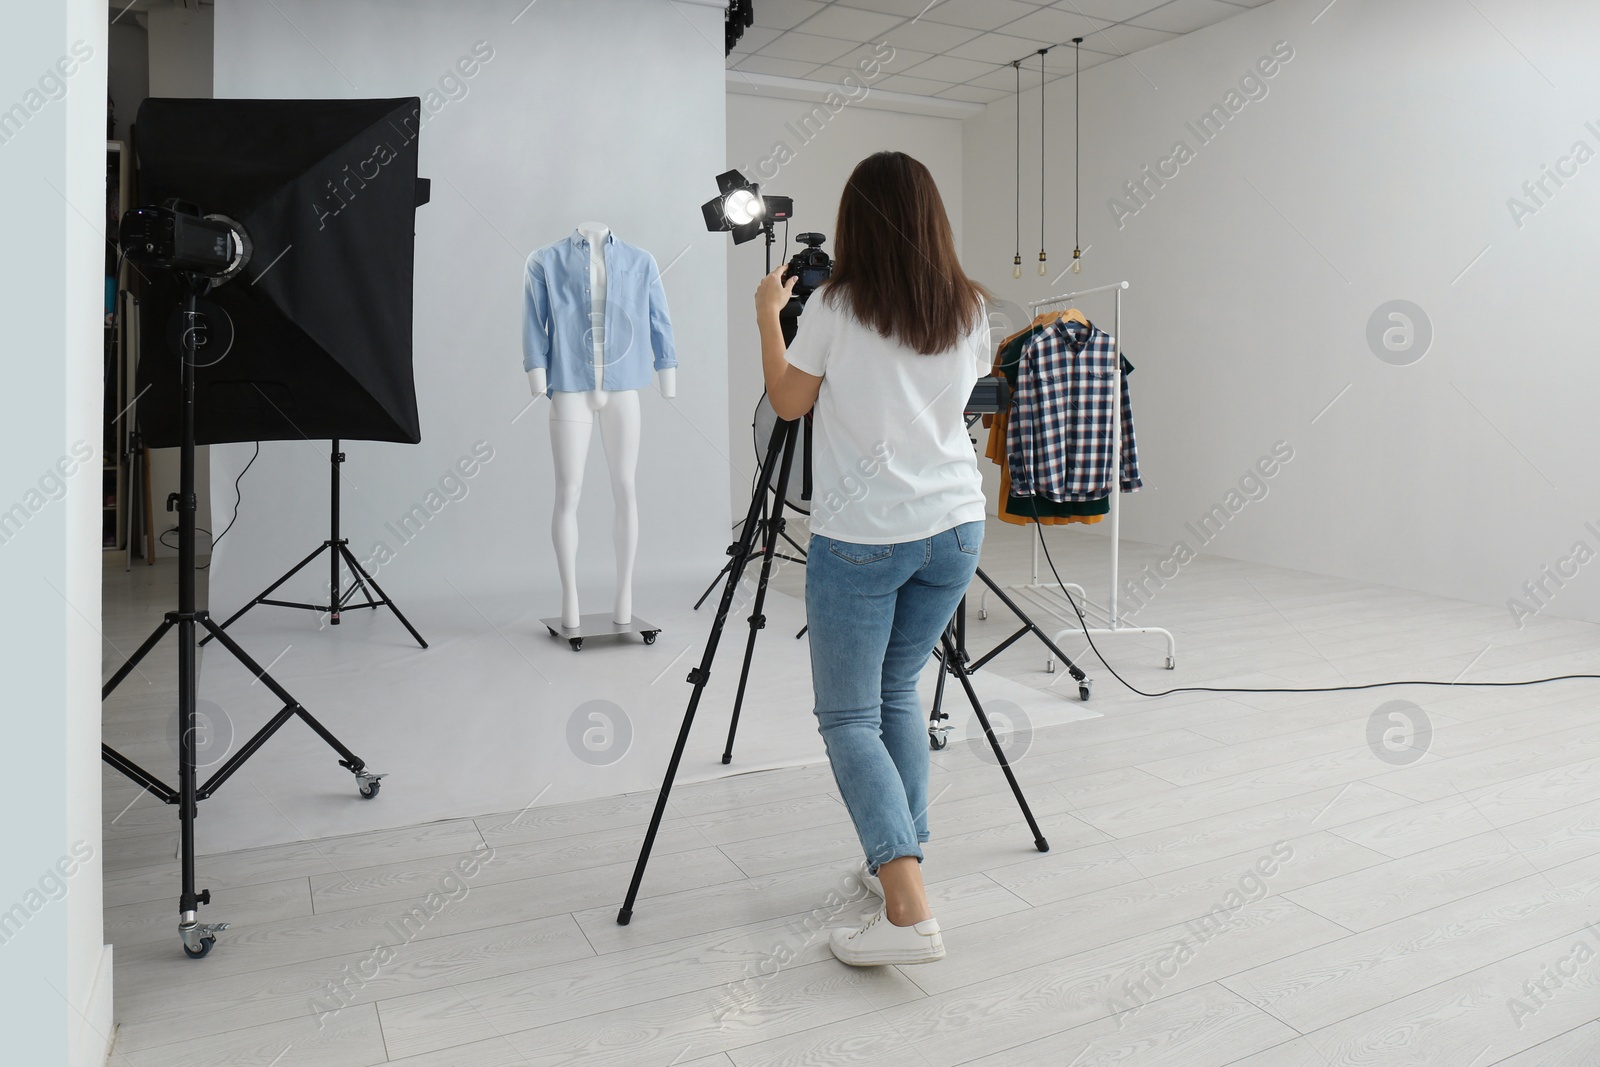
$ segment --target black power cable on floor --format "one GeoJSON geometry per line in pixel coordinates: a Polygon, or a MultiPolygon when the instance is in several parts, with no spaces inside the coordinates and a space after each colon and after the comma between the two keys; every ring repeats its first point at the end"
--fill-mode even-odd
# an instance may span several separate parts
{"type": "Polygon", "coordinates": [[[1152,698],[1187,692],[1238,693],[1313,693],[1353,691],[1387,687],[1408,686],[1477,687],[1514,687],[1534,685],[1565,680],[1600,679],[1600,674],[1571,674],[1518,681],[1492,682],[1450,682],[1435,680],[1400,680],[1338,686],[1265,688],[1185,686],[1152,693],[1141,690],[1125,679],[1110,665],[1093,641],[1083,612],[1056,571],[1043,536],[1043,527],[1038,518],[1037,506],[1034,502],[1034,525],[1052,573],[1078,618],[1089,646],[1099,660],[1118,682],[1136,694],[1152,698]]]}

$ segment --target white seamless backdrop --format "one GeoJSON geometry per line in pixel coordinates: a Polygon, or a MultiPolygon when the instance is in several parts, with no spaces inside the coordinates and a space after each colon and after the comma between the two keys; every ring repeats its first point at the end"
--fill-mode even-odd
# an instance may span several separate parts
{"type": "MultiPolygon", "coordinates": [[[[415,446],[346,441],[342,532],[431,645],[421,651],[387,612],[350,612],[335,631],[308,612],[259,606],[231,631],[303,705],[386,780],[379,802],[364,803],[326,745],[300,723],[290,723],[211,801],[199,835],[202,853],[373,829],[641,790],[658,781],[688,690],[682,679],[710,620],[688,605],[721,566],[729,538],[727,408],[726,236],[706,232],[698,209],[725,156],[721,6],[681,0],[350,0],[236,0],[217,12],[218,97],[422,97],[430,116],[420,134],[420,174],[432,180],[432,201],[416,213],[415,372],[423,441],[415,446]],[[525,256],[591,218],[608,222],[619,236],[653,252],[663,272],[680,364],[676,400],[643,390],[635,612],[663,629],[660,642],[597,641],[576,654],[538,623],[559,613],[559,586],[549,534],[553,488],[546,399],[532,399],[520,360],[525,256]],[[618,744],[596,765],[570,740],[595,702],[608,709],[618,744]]],[[[268,442],[244,478],[238,523],[213,554],[209,605],[224,618],[327,537],[328,442],[268,442]]],[[[606,612],[613,594],[612,501],[600,434],[594,434],[580,510],[580,577],[586,610],[606,612]]],[[[276,710],[263,686],[214,646],[206,650],[201,688],[242,741],[276,710]]],[[[215,525],[226,525],[251,444],[212,449],[215,525]]],[[[322,600],[328,578],[325,556],[280,592],[282,600],[322,600]]],[[[768,764],[797,758],[792,732],[763,749],[759,722],[745,753],[768,764]]],[[[725,771],[698,749],[683,767],[686,778],[725,771]]]]}
{"type": "MultiPolygon", "coordinates": [[[[404,608],[436,597],[517,591],[555,615],[560,608],[549,531],[552,491],[547,400],[532,402],[521,364],[522,265],[528,253],[591,218],[608,222],[619,236],[652,252],[663,270],[680,362],[676,400],[648,388],[643,395],[643,446],[638,473],[641,531],[637,569],[640,583],[717,571],[728,536],[726,422],[725,236],[706,233],[696,206],[724,159],[721,15],[715,6],[658,0],[490,0],[317,3],[313,0],[239,0],[218,10],[216,43],[217,97],[422,97],[430,114],[420,134],[420,175],[432,179],[432,202],[417,211],[414,361],[423,440],[416,446],[347,441],[342,528],[360,559],[383,559],[380,581],[404,608]],[[482,462],[473,477],[451,478],[461,458],[475,454],[482,462]]],[[[216,551],[211,577],[212,612],[225,615],[327,537],[328,442],[269,442],[242,482],[238,523],[216,551]]],[[[609,485],[597,430],[581,503],[581,573],[585,610],[607,610],[614,576],[609,485]]],[[[214,524],[220,532],[233,512],[234,481],[253,450],[248,444],[213,449],[214,524]]],[[[328,579],[320,564],[284,592],[318,596],[328,579]]],[[[641,616],[652,610],[647,596],[635,602],[641,616]]]]}

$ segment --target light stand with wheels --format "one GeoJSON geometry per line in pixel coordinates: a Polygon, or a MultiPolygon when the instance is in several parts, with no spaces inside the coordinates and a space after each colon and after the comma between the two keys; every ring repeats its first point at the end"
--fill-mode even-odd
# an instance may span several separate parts
{"type": "MultiPolygon", "coordinates": [[[[347,458],[339,448],[339,439],[332,439],[330,453],[331,475],[330,498],[331,532],[327,540],[221,624],[220,629],[225,629],[258,604],[316,611],[327,614],[331,625],[340,625],[342,611],[347,608],[378,608],[386,605],[422,648],[428,648],[427,643],[373,578],[362,566],[350,549],[348,539],[340,537],[340,468],[347,458]],[[269,599],[273,593],[325,551],[329,553],[329,603],[324,605],[269,599]],[[351,571],[351,585],[345,590],[340,570],[341,560],[351,571]],[[358,591],[365,597],[364,602],[351,604],[351,600],[358,591]]],[[[201,641],[202,646],[211,640],[209,636],[201,641]]]]}
{"type": "Polygon", "coordinates": [[[180,389],[182,440],[180,447],[180,488],[168,501],[178,512],[179,550],[179,610],[165,614],[164,620],[102,688],[103,702],[174,626],[178,631],[179,785],[176,791],[103,742],[102,759],[162,802],[179,808],[181,881],[179,931],[185,953],[192,958],[205,957],[214,945],[216,933],[229,927],[227,923],[199,923],[198,908],[211,902],[209,890],[195,890],[194,822],[199,801],[207,799],[289,719],[298,716],[342,756],[339,763],[356,777],[360,795],[369,799],[377,795],[382,774],[369,773],[364,762],[315,719],[196,604],[196,521],[194,403],[194,365],[198,347],[197,298],[211,286],[206,276],[181,272],[183,317],[180,389]],[[197,689],[197,627],[204,629],[285,705],[204,783],[197,784],[195,741],[197,689]]]}

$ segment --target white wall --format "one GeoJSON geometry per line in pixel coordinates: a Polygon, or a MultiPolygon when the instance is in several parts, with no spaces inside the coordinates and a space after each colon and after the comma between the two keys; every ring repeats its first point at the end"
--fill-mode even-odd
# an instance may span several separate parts
{"type": "MultiPolygon", "coordinates": [[[[566,236],[580,220],[603,219],[622,238],[651,251],[662,268],[680,362],[677,400],[644,389],[637,578],[643,584],[667,575],[716,573],[727,538],[726,471],[725,237],[705,232],[698,210],[704,187],[723,164],[722,12],[719,7],[660,0],[543,0],[524,9],[489,0],[321,4],[311,0],[243,0],[218,9],[216,90],[221,97],[385,97],[441,93],[441,82],[464,85],[425,123],[420,140],[420,174],[432,179],[432,202],[417,212],[415,367],[423,440],[419,446],[349,442],[343,527],[363,559],[381,538],[396,552],[378,579],[408,609],[429,595],[529,589],[532,601],[558,611],[549,529],[552,487],[546,399],[533,404],[522,366],[520,331],[525,256],[535,248],[566,236]],[[495,458],[406,545],[384,529],[426,497],[479,440],[495,458]],[[494,54],[466,81],[450,81],[455,63],[483,41],[494,54]]],[[[245,477],[239,523],[218,550],[210,590],[214,611],[231,610],[316,545],[327,531],[327,443],[263,444],[261,459],[245,477]]],[[[610,494],[597,432],[580,509],[580,572],[587,611],[609,606],[613,575],[610,494]]],[[[232,511],[233,482],[252,446],[213,448],[213,482],[219,526],[232,511]]]]}
{"type": "MultiPolygon", "coordinates": [[[[1281,0],[1084,75],[1082,189],[1086,273],[1057,281],[1011,280],[1013,107],[1003,100],[965,126],[967,261],[997,291],[1018,300],[1125,278],[1135,413],[1148,488],[1124,507],[1124,535],[1165,546],[1198,540],[1184,527],[1220,502],[1276,440],[1290,442],[1295,458],[1266,483],[1267,497],[1240,507],[1206,551],[1501,605],[1582,541],[1599,551],[1600,484],[1593,400],[1600,382],[1590,319],[1600,251],[1600,161],[1587,163],[1519,226],[1506,201],[1581,141],[1600,152],[1600,8],[1574,0],[1541,4],[1281,0]],[[1404,367],[1379,360],[1365,338],[1370,315],[1394,298],[1419,304],[1433,324],[1432,350],[1404,367]],[[1283,40],[1295,54],[1207,145],[1187,128],[1283,40]],[[1181,139],[1195,154],[1119,228],[1107,204],[1145,167],[1171,155],[1181,139]]],[[[1065,266],[1071,247],[1071,81],[1052,85],[1050,258],[1065,266]]],[[[1550,612],[1600,621],[1600,576],[1582,571],[1550,600],[1550,612]]],[[[1023,205],[1024,262],[1037,229],[1035,141],[1024,138],[1023,205]]],[[[1023,101],[1023,129],[1037,119],[1037,91],[1023,101]]],[[[1098,319],[1107,305],[1084,305],[1098,319]]]]}
{"type": "Polygon", "coordinates": [[[0,642],[14,710],[7,720],[8,771],[0,781],[0,803],[10,815],[0,864],[0,986],[6,993],[0,1015],[8,1062],[86,1066],[104,1062],[111,1025],[110,949],[103,944],[100,848],[99,700],[101,388],[104,226],[86,221],[103,216],[107,16],[103,5],[73,0],[11,11],[0,44],[0,68],[10,73],[0,104],[13,123],[0,140],[0,198],[30,205],[7,223],[7,255],[0,262],[0,306],[10,351],[7,411],[0,427],[0,507],[11,521],[0,547],[0,642]],[[88,461],[57,469],[76,444],[92,453],[88,461]]]}
{"type": "Polygon", "coordinates": [[[149,63],[150,95],[160,97],[207,98],[213,94],[214,53],[213,49],[214,9],[210,7],[188,9],[171,5],[151,4],[145,14],[149,44],[149,63]]]}
{"type": "MultiPolygon", "coordinates": [[[[800,124],[819,104],[730,93],[727,98],[727,166],[762,184],[764,191],[795,198],[795,216],[790,225],[789,254],[801,247],[791,237],[806,231],[821,232],[829,238],[823,249],[834,254],[834,224],[840,196],[851,171],[864,158],[879,150],[902,150],[928,166],[938,184],[960,247],[963,199],[962,124],[959,120],[873,109],[856,104],[843,107],[824,124],[800,124]],[[774,152],[780,141],[790,152],[774,152]]],[[[732,489],[735,513],[742,515],[750,500],[750,486],[759,462],[751,444],[751,416],[763,389],[758,333],[753,314],[753,295],[766,263],[762,239],[734,247],[727,235],[716,235],[727,244],[728,297],[729,439],[732,444],[732,489]]],[[[714,174],[705,175],[699,186],[701,203],[715,194],[714,174]]],[[[773,254],[774,268],[781,262],[784,246],[781,225],[773,254]]]]}

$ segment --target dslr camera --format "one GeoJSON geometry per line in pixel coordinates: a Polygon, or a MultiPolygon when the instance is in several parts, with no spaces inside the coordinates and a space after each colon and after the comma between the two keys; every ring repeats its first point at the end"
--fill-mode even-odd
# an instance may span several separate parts
{"type": "Polygon", "coordinates": [[[791,258],[782,277],[786,281],[791,278],[798,279],[793,290],[793,295],[803,302],[822,284],[831,277],[833,262],[829,256],[821,247],[826,239],[823,234],[812,232],[798,234],[796,240],[804,247],[791,258]]]}

